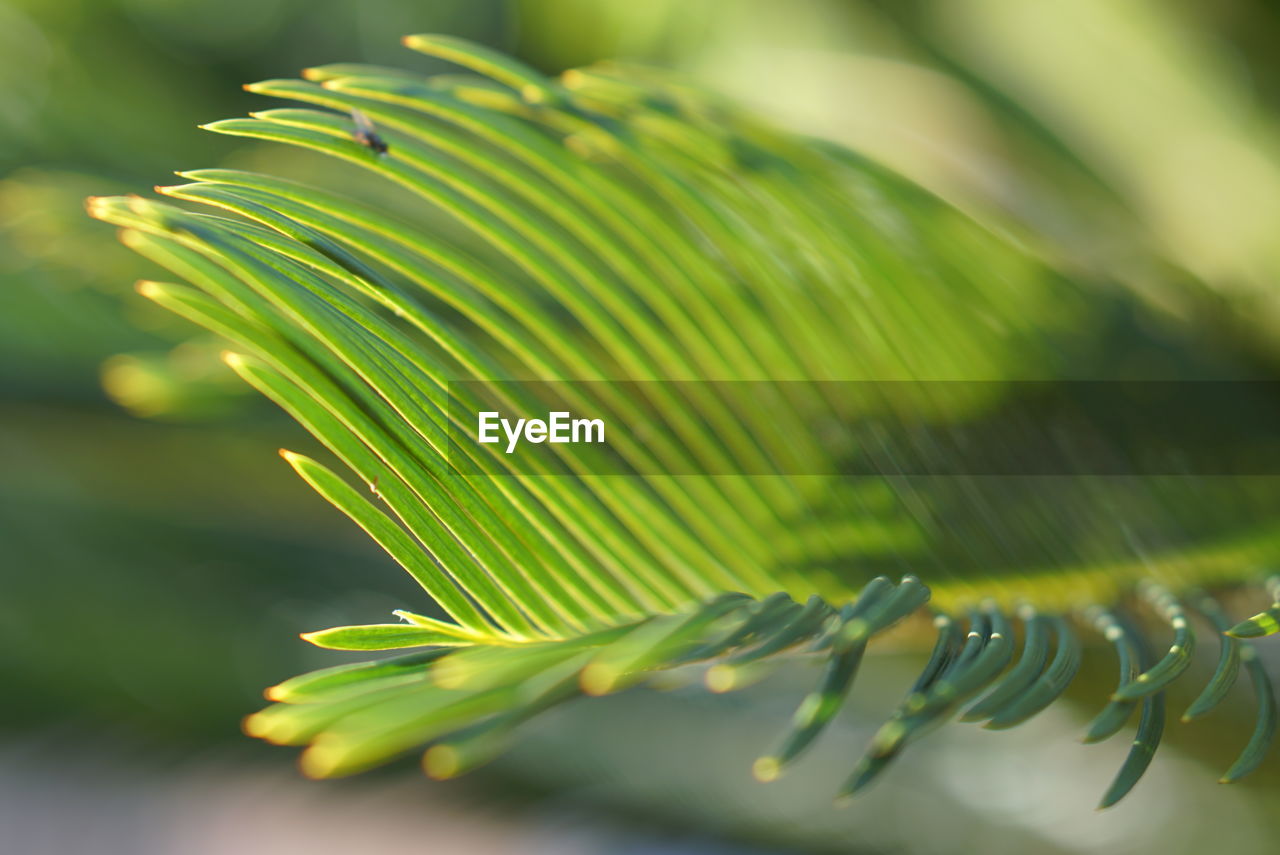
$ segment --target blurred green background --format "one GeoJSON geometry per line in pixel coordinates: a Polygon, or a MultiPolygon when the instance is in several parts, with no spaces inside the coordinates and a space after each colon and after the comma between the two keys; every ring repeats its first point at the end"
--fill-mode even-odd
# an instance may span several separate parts
{"type": "MultiPolygon", "coordinates": [[[[133,281],[156,273],[82,213],[84,196],[143,191],[181,169],[222,164],[322,179],[325,163],[199,131],[196,124],[269,106],[239,86],[334,60],[444,69],[398,46],[403,33],[442,31],[506,49],[548,72],[619,56],[675,67],[793,128],[853,145],[1032,247],[1072,274],[1105,283],[1131,311],[1110,335],[1142,340],[1109,369],[1133,377],[1176,363],[1178,350],[1214,353],[1253,376],[1280,375],[1280,10],[1261,0],[1134,2],[763,0],[223,0],[0,0],[0,645],[0,851],[22,853],[432,851],[485,852],[1030,851],[1269,851],[1278,775],[1226,790],[1211,783],[1248,720],[1216,739],[1180,734],[1130,801],[1103,817],[1087,811],[1124,746],[1081,749],[1071,736],[1080,718],[1057,708],[1013,735],[944,734],[856,808],[836,813],[825,796],[875,722],[872,712],[900,691],[892,656],[878,662],[835,745],[771,790],[748,780],[752,753],[786,716],[804,675],[782,675],[745,697],[639,693],[578,705],[549,719],[509,758],[469,780],[445,786],[425,782],[410,764],[354,782],[309,784],[292,771],[292,752],[249,743],[236,728],[267,684],[337,659],[295,639],[304,629],[381,619],[393,608],[416,603],[416,587],[275,459],[278,445],[307,450],[310,439],[221,368],[217,343],[131,293],[133,281]]],[[[1103,331],[1080,331],[1099,346],[1082,358],[1103,358],[1103,331]]]]}

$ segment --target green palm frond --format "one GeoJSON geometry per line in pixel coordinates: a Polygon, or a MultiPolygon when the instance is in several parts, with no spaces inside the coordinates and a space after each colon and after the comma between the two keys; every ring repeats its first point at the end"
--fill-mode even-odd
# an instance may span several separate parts
{"type": "MultiPolygon", "coordinates": [[[[421,585],[440,617],[397,612],[400,623],[330,628],[303,636],[321,648],[415,651],[298,676],[268,690],[275,704],[247,719],[247,732],[279,744],[306,745],[304,771],[319,777],[357,772],[424,745],[427,772],[447,778],[493,758],[526,720],[568,699],[617,691],[672,669],[702,669],[711,689],[728,692],[786,656],[819,658],[824,673],[754,772],[770,781],[817,741],[848,695],[869,642],[888,633],[934,645],[927,665],[850,775],[844,795],[866,787],[908,744],[951,717],[1011,728],[1054,703],[1077,675],[1085,639],[1116,654],[1120,682],[1088,730],[1088,742],[1114,736],[1138,710],[1138,739],[1103,803],[1119,800],[1146,770],[1164,727],[1164,690],[1187,670],[1202,618],[1222,637],[1219,667],[1188,717],[1207,714],[1246,668],[1256,691],[1259,729],[1226,779],[1238,778],[1260,762],[1276,727],[1271,687],[1249,643],[1220,635],[1231,621],[1202,588],[1249,583],[1277,545],[1275,533],[1234,522],[1192,540],[1132,539],[1178,500],[1136,482],[1118,497],[1086,482],[1063,487],[1070,501],[998,500],[973,478],[939,484],[816,475],[832,455],[810,426],[846,418],[860,406],[811,381],[958,379],[955,396],[921,403],[922,420],[980,413],[1008,381],[1054,375],[1062,354],[1048,342],[1089,320],[1086,287],[1050,270],[1032,251],[848,151],[775,129],[655,71],[607,64],[549,79],[505,57],[452,38],[413,36],[405,44],[473,73],[428,78],[393,69],[345,64],[308,69],[305,80],[267,80],[248,89],[310,105],[208,124],[214,132],[296,146],[364,170],[395,208],[272,176],[222,168],[181,172],[188,183],[159,190],[199,210],[134,197],[91,199],[91,215],[121,227],[123,242],[188,284],[141,282],[141,294],[229,340],[228,365],[315,435],[361,486],[316,459],[282,452],[301,477],[372,537],[421,585]],[[603,476],[577,451],[518,468],[494,448],[449,443],[476,394],[465,381],[565,381],[575,407],[630,423],[652,408],[672,415],[674,434],[645,441],[618,435],[612,445],[631,476],[603,476]],[[712,381],[752,383],[753,397],[682,395],[678,381],[712,381]],[[767,429],[752,437],[741,431],[745,407],[768,409],[767,429]],[[1173,645],[1157,656],[1143,622],[1165,622],[1173,645]],[[357,137],[352,111],[368,116],[387,151],[357,137]],[[1099,526],[1125,507],[1126,526],[1099,526]]],[[[539,398],[517,382],[495,386],[513,410],[533,410],[539,398]]],[[[1276,628],[1274,616],[1232,629],[1241,638],[1276,628]]]]}

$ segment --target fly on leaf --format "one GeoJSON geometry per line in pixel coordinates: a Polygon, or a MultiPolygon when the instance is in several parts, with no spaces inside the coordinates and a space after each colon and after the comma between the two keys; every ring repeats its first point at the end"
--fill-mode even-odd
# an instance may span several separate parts
{"type": "Polygon", "coordinates": [[[357,109],[352,109],[352,117],[355,127],[353,138],[359,143],[381,156],[386,154],[389,147],[376,131],[372,122],[363,112],[357,109]]]}

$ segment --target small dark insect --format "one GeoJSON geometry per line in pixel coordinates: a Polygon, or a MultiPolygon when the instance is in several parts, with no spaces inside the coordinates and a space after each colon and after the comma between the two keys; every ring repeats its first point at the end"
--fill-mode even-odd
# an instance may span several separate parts
{"type": "Polygon", "coordinates": [[[352,117],[355,127],[353,137],[357,142],[373,151],[380,156],[385,155],[388,150],[388,145],[377,133],[371,120],[361,111],[357,109],[352,109],[352,117]]]}

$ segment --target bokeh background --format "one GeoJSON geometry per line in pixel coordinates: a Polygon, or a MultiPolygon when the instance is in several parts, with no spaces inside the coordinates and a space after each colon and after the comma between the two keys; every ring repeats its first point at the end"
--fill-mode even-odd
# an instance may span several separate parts
{"type": "Polygon", "coordinates": [[[1175,728],[1147,780],[1117,810],[1095,816],[1091,809],[1126,746],[1079,747],[1075,738],[1091,707],[1056,706],[1027,726],[999,736],[956,727],[935,735],[858,805],[837,812],[826,799],[905,680],[892,655],[876,659],[837,734],[785,781],[766,788],[749,780],[754,748],[769,742],[809,675],[783,673],[741,696],[642,691],[574,705],[539,722],[513,754],[462,782],[431,784],[409,763],[347,782],[308,783],[293,768],[294,752],[250,743],[237,729],[267,684],[338,658],[296,640],[302,630],[374,619],[416,600],[418,588],[290,473],[274,449],[311,447],[299,428],[239,386],[217,359],[218,343],[131,294],[133,280],[155,273],[82,212],[84,196],[143,191],[179,169],[218,165],[322,175],[323,162],[198,131],[196,124],[269,106],[239,86],[334,60],[444,69],[398,46],[406,32],[450,32],[507,50],[549,72],[616,56],[674,67],[794,128],[855,146],[1029,245],[1069,273],[1107,284],[1124,310],[1107,336],[1129,346],[1084,353],[1120,376],[1142,376],[1185,351],[1214,355],[1254,376],[1280,377],[1280,11],[1264,0],[956,0],[876,2],[853,0],[225,0],[0,0],[0,699],[0,851],[7,853],[317,853],[385,850],[475,853],[1022,852],[1268,852],[1279,829],[1280,757],[1247,783],[1223,789],[1213,782],[1251,726],[1244,708],[1214,714],[1217,727],[1175,728]]]}

